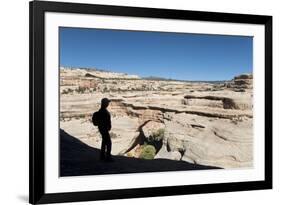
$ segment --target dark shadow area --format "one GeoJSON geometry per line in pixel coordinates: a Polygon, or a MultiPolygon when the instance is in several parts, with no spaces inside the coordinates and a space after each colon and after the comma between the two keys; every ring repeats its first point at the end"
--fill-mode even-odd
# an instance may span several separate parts
{"type": "Polygon", "coordinates": [[[108,162],[100,161],[99,158],[100,150],[89,146],[72,136],[65,132],[64,130],[60,129],[60,176],[71,176],[92,175],[109,174],[132,173],[152,172],[173,171],[195,170],[212,169],[219,169],[216,167],[207,166],[192,164],[187,162],[181,161],[177,161],[165,159],[157,159],[149,160],[133,158],[122,156],[113,156],[114,162],[108,162]]]}

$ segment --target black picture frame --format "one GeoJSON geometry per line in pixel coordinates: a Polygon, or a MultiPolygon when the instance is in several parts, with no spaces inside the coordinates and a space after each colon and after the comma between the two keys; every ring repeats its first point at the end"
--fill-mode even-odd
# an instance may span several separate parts
{"type": "Polygon", "coordinates": [[[29,130],[30,135],[29,150],[29,203],[34,204],[83,201],[114,199],[162,196],[207,193],[238,191],[268,189],[272,189],[272,16],[240,14],[222,13],[193,11],[147,8],[127,7],[72,3],[33,1],[29,3],[30,20],[30,31],[29,35],[30,49],[30,53],[29,90],[30,94],[29,121],[30,125],[29,130]],[[89,191],[65,193],[45,193],[45,163],[44,158],[45,148],[44,144],[45,122],[45,83],[44,66],[45,62],[44,53],[44,26],[45,24],[44,19],[45,12],[54,12],[121,16],[145,17],[169,19],[195,20],[200,21],[235,23],[254,24],[264,25],[265,29],[265,98],[265,180],[261,181],[255,181],[228,183],[188,185],[163,187],[143,188],[112,190],[100,191],[89,191]]]}

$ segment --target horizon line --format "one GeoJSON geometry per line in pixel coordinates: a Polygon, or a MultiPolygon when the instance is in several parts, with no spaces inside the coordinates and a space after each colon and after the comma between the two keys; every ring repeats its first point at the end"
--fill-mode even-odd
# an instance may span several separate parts
{"type": "MultiPolygon", "coordinates": [[[[152,75],[145,76],[141,76],[137,74],[129,74],[125,72],[119,72],[113,71],[103,68],[99,68],[92,66],[93,67],[89,67],[81,66],[83,67],[75,66],[68,66],[60,65],[59,68],[74,69],[86,69],[99,71],[103,72],[120,73],[128,75],[134,75],[140,77],[141,79],[150,78],[159,78],[159,80],[166,80],[181,81],[198,82],[218,82],[229,81],[233,80],[236,75],[234,75],[232,79],[216,80],[190,80],[184,79],[186,80],[179,79],[175,79],[167,77],[163,77],[152,75]]],[[[252,72],[250,73],[245,73],[247,72],[239,74],[239,75],[248,74],[252,74],[252,72]]]]}

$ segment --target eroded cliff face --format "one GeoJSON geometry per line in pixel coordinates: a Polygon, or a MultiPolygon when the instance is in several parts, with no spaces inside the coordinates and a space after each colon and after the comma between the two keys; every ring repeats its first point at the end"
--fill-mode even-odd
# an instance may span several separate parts
{"type": "Polygon", "coordinates": [[[113,143],[113,154],[123,155],[129,157],[140,157],[142,146],[147,143],[152,143],[156,150],[155,159],[162,158],[177,160],[182,160],[198,164],[216,166],[224,168],[251,167],[253,159],[252,90],[252,75],[245,75],[237,76],[230,82],[218,84],[189,82],[150,80],[143,80],[135,76],[107,74],[101,74],[97,77],[95,71],[80,71],[64,69],[61,75],[63,80],[67,75],[68,82],[61,81],[60,116],[60,127],[89,145],[99,148],[101,141],[97,128],[93,126],[90,120],[92,113],[98,109],[102,98],[108,96],[112,101],[109,107],[112,118],[112,126],[111,135],[113,143]],[[78,82],[91,82],[82,88],[78,82]]]}

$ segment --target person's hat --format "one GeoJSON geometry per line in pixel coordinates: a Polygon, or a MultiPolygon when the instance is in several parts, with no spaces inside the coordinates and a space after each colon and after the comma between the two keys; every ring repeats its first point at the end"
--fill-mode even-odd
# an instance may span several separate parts
{"type": "Polygon", "coordinates": [[[109,103],[111,101],[107,98],[103,98],[101,101],[102,104],[109,103]]]}

